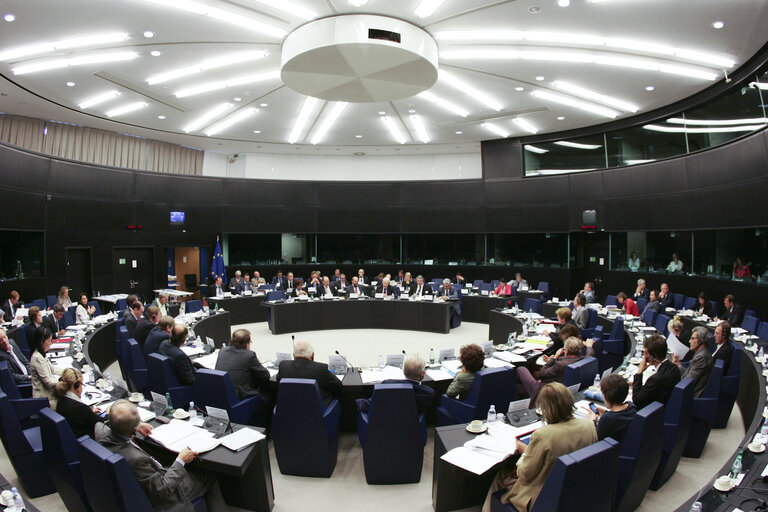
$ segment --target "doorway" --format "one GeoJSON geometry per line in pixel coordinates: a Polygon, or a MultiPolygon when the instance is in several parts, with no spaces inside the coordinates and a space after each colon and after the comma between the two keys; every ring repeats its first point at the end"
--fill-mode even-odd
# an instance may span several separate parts
{"type": "Polygon", "coordinates": [[[145,301],[153,297],[154,279],[154,247],[113,247],[113,287],[114,293],[136,293],[145,301]]]}
{"type": "Polygon", "coordinates": [[[179,286],[177,289],[194,293],[194,298],[199,298],[198,294],[200,282],[200,247],[174,247],[174,272],[176,276],[176,281],[179,286]]]}
{"type": "Polygon", "coordinates": [[[73,291],[69,295],[74,302],[76,297],[83,292],[93,296],[92,283],[91,248],[65,248],[66,264],[66,280],[65,284],[73,291]]]}

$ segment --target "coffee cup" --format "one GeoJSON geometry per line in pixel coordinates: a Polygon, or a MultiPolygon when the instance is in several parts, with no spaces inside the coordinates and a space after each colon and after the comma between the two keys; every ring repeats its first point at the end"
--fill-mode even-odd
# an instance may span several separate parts
{"type": "Polygon", "coordinates": [[[723,475],[719,477],[715,482],[714,486],[717,490],[724,491],[730,490],[732,487],[732,481],[729,475],[723,475]]]}
{"type": "Polygon", "coordinates": [[[752,441],[748,446],[749,450],[757,453],[761,452],[765,449],[765,445],[759,442],[755,441],[752,441]]]}
{"type": "Polygon", "coordinates": [[[470,430],[478,431],[483,429],[483,424],[482,420],[474,420],[470,422],[470,430]]]}
{"type": "Polygon", "coordinates": [[[13,495],[11,491],[9,490],[4,490],[0,495],[0,500],[4,505],[8,506],[12,506],[13,504],[13,495]]]}

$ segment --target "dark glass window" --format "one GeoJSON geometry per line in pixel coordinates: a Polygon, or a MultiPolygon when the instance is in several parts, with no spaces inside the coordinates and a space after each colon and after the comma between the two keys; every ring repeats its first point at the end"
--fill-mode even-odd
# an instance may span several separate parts
{"type": "Polygon", "coordinates": [[[2,230],[0,234],[0,280],[7,280],[43,277],[44,273],[44,233],[36,231],[20,231],[2,230]]]}
{"type": "Polygon", "coordinates": [[[529,266],[533,267],[568,268],[568,235],[560,233],[549,233],[545,234],[487,234],[488,244],[488,264],[506,265],[517,267],[529,266]]]}
{"type": "Polygon", "coordinates": [[[603,134],[577,138],[524,146],[525,169],[528,176],[546,175],[593,170],[606,167],[605,139],[603,134]]]}
{"type": "Polygon", "coordinates": [[[422,263],[431,259],[434,264],[473,264],[483,260],[484,242],[482,234],[409,234],[403,236],[403,251],[405,260],[410,263],[422,263]]]}
{"type": "Polygon", "coordinates": [[[228,261],[229,265],[253,265],[274,263],[278,263],[281,258],[281,234],[228,234],[228,261]]]}
{"type": "Polygon", "coordinates": [[[652,161],[681,155],[686,153],[686,142],[684,133],[665,133],[652,131],[642,127],[637,127],[607,133],[608,167],[625,166],[651,162],[652,161]]]}
{"type": "Polygon", "coordinates": [[[399,235],[395,234],[317,234],[317,261],[323,263],[346,264],[383,263],[391,263],[399,261],[400,256],[399,241],[399,235]]]}

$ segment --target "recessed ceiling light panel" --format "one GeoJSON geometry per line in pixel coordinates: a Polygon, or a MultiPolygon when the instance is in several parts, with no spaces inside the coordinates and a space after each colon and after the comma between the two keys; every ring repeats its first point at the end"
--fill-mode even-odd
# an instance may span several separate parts
{"type": "Polygon", "coordinates": [[[258,111],[258,109],[250,107],[251,108],[246,108],[235,113],[209,128],[204,131],[205,135],[212,136],[232,126],[241,122],[250,117],[258,111]]]}
{"type": "Polygon", "coordinates": [[[115,52],[113,53],[95,54],[91,55],[50,60],[46,61],[20,65],[12,69],[14,75],[19,75],[56,69],[60,69],[72,66],[86,65],[100,63],[107,63],[131,60],[135,59],[138,55],[134,52],[115,52]]]}
{"type": "Polygon", "coordinates": [[[262,50],[258,50],[225,55],[221,55],[215,58],[208,59],[199,63],[167,71],[150,77],[146,80],[148,84],[152,85],[165,82],[204,71],[241,63],[254,61],[265,57],[267,52],[262,50]]]}
{"type": "Polygon", "coordinates": [[[391,117],[387,116],[383,116],[380,118],[390,132],[393,137],[398,143],[403,144],[407,141],[406,139],[391,117]]]}
{"type": "Polygon", "coordinates": [[[439,106],[444,109],[454,113],[462,117],[467,117],[469,114],[469,112],[463,108],[453,103],[436,96],[428,91],[424,91],[418,95],[418,96],[431,102],[439,106]]]}
{"type": "Polygon", "coordinates": [[[95,96],[84,101],[78,105],[79,108],[84,109],[103,103],[120,95],[121,93],[115,90],[113,90],[95,96]]]}
{"type": "Polygon", "coordinates": [[[427,18],[433,15],[437,9],[439,9],[446,0],[421,0],[421,1],[413,13],[420,18],[427,18]]]}
{"type": "Polygon", "coordinates": [[[106,116],[111,118],[118,116],[141,109],[147,106],[149,104],[145,102],[137,102],[128,104],[106,112],[106,116]]]}
{"type": "Polygon", "coordinates": [[[62,40],[36,43],[31,45],[0,51],[0,61],[5,61],[40,55],[66,49],[75,49],[101,45],[125,41],[129,37],[127,33],[107,33],[62,40]]]}
{"type": "Polygon", "coordinates": [[[319,99],[308,96],[303,103],[288,139],[289,144],[293,144],[298,141],[309,118],[314,109],[319,99]]]}
{"type": "Polygon", "coordinates": [[[223,89],[228,87],[264,81],[279,78],[279,71],[271,71],[267,72],[254,74],[237,77],[227,80],[206,83],[202,84],[178,91],[174,95],[179,98],[200,94],[207,92],[223,89]]]}
{"type": "Polygon", "coordinates": [[[183,128],[184,133],[189,133],[197,130],[205,126],[232,107],[233,103],[222,103],[204,113],[204,114],[183,128]]]}
{"type": "Polygon", "coordinates": [[[322,141],[327,133],[339,117],[348,106],[348,102],[336,102],[333,106],[329,114],[325,118],[317,131],[311,140],[311,144],[315,145],[322,141]]]}
{"type": "Polygon", "coordinates": [[[451,73],[444,70],[439,70],[439,76],[441,81],[454,88],[461,91],[485,105],[494,110],[499,111],[503,109],[503,105],[499,102],[485,93],[468,84],[451,73]]]}

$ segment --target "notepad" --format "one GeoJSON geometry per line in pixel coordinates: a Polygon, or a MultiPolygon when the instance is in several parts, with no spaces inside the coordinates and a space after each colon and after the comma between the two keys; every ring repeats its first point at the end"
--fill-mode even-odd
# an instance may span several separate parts
{"type": "Polygon", "coordinates": [[[211,369],[215,369],[216,362],[218,357],[218,350],[208,355],[199,357],[194,360],[194,362],[206,368],[211,369]]]}
{"type": "Polygon", "coordinates": [[[266,438],[263,434],[255,430],[246,427],[219,439],[220,443],[227,448],[236,452],[238,452],[255,443],[266,438]]]}
{"type": "MultiPolygon", "coordinates": [[[[510,352],[494,352],[493,358],[499,359],[505,362],[510,363],[522,363],[526,361],[526,358],[514,353],[510,352]]],[[[486,362],[487,365],[487,359],[486,362]]]]}
{"type": "Polygon", "coordinates": [[[442,456],[441,459],[449,463],[478,475],[481,475],[509,456],[510,455],[499,452],[469,448],[465,446],[461,446],[453,449],[442,456]]]}
{"type": "Polygon", "coordinates": [[[445,380],[449,380],[454,379],[452,375],[444,370],[440,369],[426,369],[426,373],[432,380],[436,381],[445,380]]]}
{"type": "Polygon", "coordinates": [[[150,437],[172,451],[179,452],[185,448],[202,453],[217,447],[221,440],[214,438],[214,433],[191,425],[189,422],[176,419],[172,419],[169,423],[155,428],[150,435],[150,437]]]}

